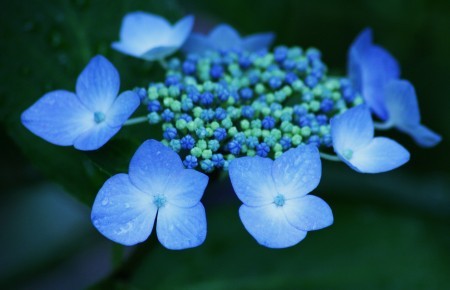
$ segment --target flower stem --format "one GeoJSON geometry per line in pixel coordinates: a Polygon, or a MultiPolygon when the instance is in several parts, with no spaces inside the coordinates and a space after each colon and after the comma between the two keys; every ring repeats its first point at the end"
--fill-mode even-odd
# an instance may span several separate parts
{"type": "Polygon", "coordinates": [[[378,122],[374,122],[374,125],[375,129],[380,130],[388,130],[388,129],[392,128],[393,124],[390,122],[386,122],[382,123],[378,122]]]}
{"type": "Polygon", "coordinates": [[[146,122],[148,121],[148,117],[146,116],[141,116],[143,117],[138,117],[127,120],[124,124],[124,126],[128,125],[132,125],[141,123],[146,122]]]}
{"type": "Polygon", "coordinates": [[[320,153],[321,158],[331,161],[333,161],[340,162],[341,160],[337,155],[333,155],[325,153],[320,153]]]}

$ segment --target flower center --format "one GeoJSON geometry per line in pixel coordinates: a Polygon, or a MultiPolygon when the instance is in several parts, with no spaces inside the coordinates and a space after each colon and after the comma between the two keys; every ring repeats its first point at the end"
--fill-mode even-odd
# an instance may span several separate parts
{"type": "Polygon", "coordinates": [[[342,154],[345,159],[349,160],[351,159],[353,155],[353,151],[351,149],[348,149],[344,150],[343,154],[342,154]]]}
{"type": "Polygon", "coordinates": [[[279,194],[274,198],[273,203],[278,207],[282,207],[285,203],[285,197],[281,194],[279,194]]]}
{"type": "Polygon", "coordinates": [[[164,207],[167,202],[167,200],[165,196],[166,195],[159,194],[154,196],[153,202],[158,209],[162,207],[164,207]]]}
{"type": "Polygon", "coordinates": [[[102,112],[95,112],[94,115],[94,121],[98,124],[104,121],[105,119],[105,114],[102,112]]]}

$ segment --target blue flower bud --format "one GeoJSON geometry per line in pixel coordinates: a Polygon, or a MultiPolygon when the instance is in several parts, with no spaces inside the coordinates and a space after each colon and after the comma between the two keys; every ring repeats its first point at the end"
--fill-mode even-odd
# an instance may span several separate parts
{"type": "Polygon", "coordinates": [[[253,93],[252,89],[248,88],[244,88],[240,90],[240,95],[242,99],[247,100],[251,99],[253,97],[253,93]]]}
{"type": "Polygon", "coordinates": [[[267,157],[268,153],[270,152],[270,148],[267,144],[263,142],[263,143],[258,144],[256,147],[256,154],[261,157],[267,157]]]}
{"type": "Polygon", "coordinates": [[[279,143],[280,143],[284,151],[288,150],[291,146],[291,138],[285,136],[281,138],[279,143]]]}
{"type": "Polygon", "coordinates": [[[176,128],[172,127],[168,127],[168,129],[167,127],[163,134],[164,139],[168,140],[172,140],[173,139],[177,136],[177,132],[176,128]]]}
{"type": "Polygon", "coordinates": [[[223,167],[223,166],[225,162],[225,161],[222,154],[213,154],[211,158],[211,160],[213,163],[215,167],[219,168],[223,167]]]}
{"type": "Polygon", "coordinates": [[[238,155],[240,153],[241,149],[241,145],[236,141],[233,141],[229,142],[227,147],[229,152],[235,155],[238,155]]]}
{"type": "Polygon", "coordinates": [[[161,117],[165,122],[170,122],[174,118],[174,114],[170,109],[166,109],[162,112],[161,117]]]}
{"type": "Polygon", "coordinates": [[[192,136],[188,135],[186,135],[181,139],[180,144],[182,149],[188,150],[192,149],[195,145],[196,141],[195,140],[192,136]]]}
{"type": "Polygon", "coordinates": [[[151,112],[156,112],[160,110],[161,109],[161,105],[159,101],[157,100],[152,100],[151,102],[150,100],[147,106],[148,111],[151,112]]]}
{"type": "Polygon", "coordinates": [[[220,127],[215,130],[214,131],[214,136],[219,142],[225,139],[227,135],[226,129],[220,127]]]}
{"type": "Polygon", "coordinates": [[[274,90],[279,88],[282,84],[282,80],[278,77],[271,77],[269,80],[269,85],[273,90],[274,88],[274,90]]]}
{"type": "Polygon", "coordinates": [[[218,79],[222,77],[224,71],[222,66],[218,64],[214,64],[210,70],[210,76],[214,79],[218,79]]]}
{"type": "Polygon", "coordinates": [[[254,115],[255,109],[254,111],[253,107],[249,106],[244,106],[242,109],[241,113],[244,118],[252,119],[254,115]]]}
{"type": "Polygon", "coordinates": [[[320,108],[322,112],[326,113],[330,112],[333,108],[334,107],[334,103],[332,99],[328,98],[324,98],[326,99],[323,99],[320,105],[320,108]]]}
{"type": "Polygon", "coordinates": [[[266,116],[262,121],[262,127],[265,129],[271,129],[273,128],[275,124],[275,120],[274,118],[270,116],[266,116]]]}
{"type": "Polygon", "coordinates": [[[214,99],[214,95],[210,92],[208,91],[203,93],[199,96],[199,100],[200,104],[205,105],[210,105],[212,104],[214,99]]]}
{"type": "Polygon", "coordinates": [[[191,155],[187,155],[184,161],[183,162],[184,166],[188,169],[192,169],[198,166],[198,162],[196,157],[191,155]]]}
{"type": "Polygon", "coordinates": [[[215,111],[215,115],[216,119],[220,121],[226,118],[227,116],[227,111],[221,107],[218,107],[215,111]]]}
{"type": "Polygon", "coordinates": [[[188,61],[183,62],[182,68],[184,73],[188,75],[191,75],[195,73],[196,71],[196,66],[195,62],[187,60],[188,61]]]}
{"type": "Polygon", "coordinates": [[[204,171],[208,173],[213,171],[214,169],[214,164],[210,159],[206,159],[202,161],[201,162],[201,167],[204,171]]]}

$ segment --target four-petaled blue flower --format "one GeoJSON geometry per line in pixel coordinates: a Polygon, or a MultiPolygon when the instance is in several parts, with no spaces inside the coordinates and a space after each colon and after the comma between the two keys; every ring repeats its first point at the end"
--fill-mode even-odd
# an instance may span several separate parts
{"type": "Polygon", "coordinates": [[[119,74],[113,65],[103,56],[98,55],[92,59],[79,76],[76,85],[76,94],[63,90],[58,90],[47,93],[22,114],[21,119],[23,125],[33,133],[51,143],[63,146],[73,145],[77,150],[96,150],[102,146],[119,131],[123,124],[137,108],[140,102],[139,96],[135,92],[126,91],[118,96],[120,84],[119,74]]]}
{"type": "Polygon", "coordinates": [[[113,48],[125,54],[145,59],[150,61],[162,59],[176,52],[184,43],[188,37],[192,29],[194,21],[194,16],[187,16],[180,20],[173,26],[165,19],[159,16],[153,14],[142,12],[132,12],[124,16],[120,32],[120,41],[112,44],[113,48]]]}
{"type": "Polygon", "coordinates": [[[220,24],[213,29],[207,36],[196,33],[192,33],[182,48],[186,53],[192,53],[201,54],[207,51],[215,51],[226,50],[255,52],[260,50],[267,49],[273,41],[275,36],[273,33],[260,33],[241,38],[238,32],[230,26],[226,24],[220,24]]]}
{"type": "Polygon", "coordinates": [[[396,168],[402,165],[408,161],[410,157],[409,151],[393,140],[383,137],[374,137],[374,128],[373,123],[369,109],[364,105],[359,105],[331,119],[331,127],[332,141],[334,149],[339,158],[356,171],[364,173],[378,173],[388,171],[396,168]]]}
{"type": "Polygon", "coordinates": [[[389,117],[385,125],[395,127],[399,130],[410,135],[414,139],[416,143],[423,147],[431,147],[436,145],[441,141],[442,137],[425,126],[421,124],[421,118],[415,90],[412,84],[405,80],[393,80],[388,83],[385,89],[386,107],[389,117]]]}
{"type": "Polygon", "coordinates": [[[93,205],[91,217],[94,226],[106,237],[118,243],[125,245],[133,245],[145,241],[151,233],[156,219],[156,230],[157,236],[162,245],[169,249],[183,249],[199,246],[206,238],[206,220],[205,209],[200,201],[208,181],[208,177],[204,174],[191,169],[185,169],[179,155],[159,142],[152,140],[148,140],[140,146],[131,160],[129,168],[129,174],[117,174],[108,179],[100,190],[93,205]]]}
{"type": "Polygon", "coordinates": [[[321,229],[334,223],[331,208],[318,196],[306,195],[318,186],[321,175],[321,163],[318,149],[311,145],[304,145],[287,151],[274,161],[268,158],[257,157],[248,157],[238,158],[232,161],[229,166],[230,179],[237,195],[244,204],[239,209],[240,218],[247,230],[261,245],[272,248],[283,248],[295,245],[305,238],[308,231],[321,229]]]}

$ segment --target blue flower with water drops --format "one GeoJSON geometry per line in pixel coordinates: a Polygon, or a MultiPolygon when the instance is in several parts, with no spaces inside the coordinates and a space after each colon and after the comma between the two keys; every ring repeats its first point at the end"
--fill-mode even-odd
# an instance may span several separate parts
{"type": "Polygon", "coordinates": [[[247,230],[261,245],[272,248],[283,248],[292,246],[304,239],[308,231],[321,229],[334,223],[332,212],[328,204],[318,197],[308,194],[319,185],[321,174],[321,163],[318,149],[311,145],[303,145],[293,149],[288,150],[274,161],[268,158],[257,157],[244,157],[234,159],[229,166],[230,178],[234,189],[238,197],[243,203],[239,210],[240,218],[247,230]]]}
{"type": "Polygon", "coordinates": [[[192,33],[184,45],[182,50],[188,53],[192,53],[201,54],[207,51],[224,51],[228,50],[239,51],[246,51],[253,52],[265,49],[267,49],[271,44],[276,36],[272,33],[259,33],[251,35],[242,38],[235,29],[226,24],[220,24],[213,29],[208,35],[204,35],[197,33],[192,33]]]}
{"type": "Polygon", "coordinates": [[[138,11],[126,14],[123,19],[120,31],[120,41],[112,43],[112,47],[117,50],[125,54],[151,61],[162,59],[174,53],[184,44],[192,30],[194,20],[194,16],[186,16],[180,20],[173,26],[165,19],[157,15],[138,11]]]}
{"type": "Polygon", "coordinates": [[[80,150],[96,150],[102,146],[119,131],[124,123],[137,108],[140,103],[139,95],[132,91],[126,91],[118,96],[120,84],[119,74],[113,65],[103,56],[98,55],[91,59],[87,66],[78,77],[76,85],[76,93],[69,92],[64,90],[58,90],[47,93],[29,108],[22,113],[21,120],[24,126],[36,135],[53,144],[63,146],[73,146],[80,150]]]}
{"type": "Polygon", "coordinates": [[[108,179],[98,193],[93,205],[91,217],[94,226],[106,237],[115,242],[125,245],[133,245],[145,241],[151,233],[156,219],[156,235],[163,246],[169,249],[183,249],[199,246],[205,240],[207,228],[205,210],[200,200],[208,182],[208,177],[204,174],[191,169],[185,169],[179,155],[159,142],[152,140],[146,140],[138,149],[130,161],[129,174],[117,174],[108,179]]]}
{"type": "Polygon", "coordinates": [[[358,35],[356,39],[352,44],[349,50],[348,57],[348,69],[349,77],[355,90],[361,94],[369,107],[380,119],[385,120],[388,118],[388,114],[385,102],[385,86],[392,80],[398,79],[400,75],[400,69],[398,64],[394,57],[386,50],[380,46],[373,44],[372,30],[367,28],[358,35]]]}
{"type": "Polygon", "coordinates": [[[331,119],[331,131],[333,147],[339,158],[356,171],[364,173],[378,173],[388,171],[396,168],[404,164],[409,160],[410,156],[409,152],[403,147],[392,139],[381,137],[374,137],[374,126],[369,109],[364,105],[359,105],[331,119]]]}
{"type": "Polygon", "coordinates": [[[425,126],[421,124],[421,118],[415,90],[412,84],[405,80],[393,80],[387,84],[385,89],[386,107],[388,114],[388,118],[385,124],[382,124],[386,127],[395,127],[399,130],[408,134],[421,146],[426,147],[431,147],[436,145],[441,141],[442,137],[425,126]]]}

